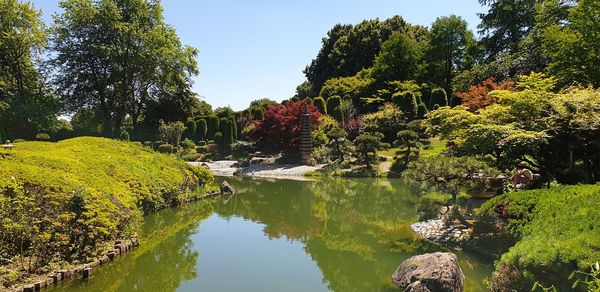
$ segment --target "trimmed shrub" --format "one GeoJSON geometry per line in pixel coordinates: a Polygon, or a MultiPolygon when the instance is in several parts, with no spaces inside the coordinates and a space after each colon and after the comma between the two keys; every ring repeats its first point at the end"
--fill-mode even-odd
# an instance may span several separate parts
{"type": "Polygon", "coordinates": [[[16,139],[12,142],[15,143],[27,142],[25,141],[27,140],[22,139],[16,139]]]}
{"type": "Polygon", "coordinates": [[[214,140],[216,145],[219,152],[219,153],[223,154],[225,152],[225,148],[223,136],[221,132],[217,132],[215,135],[214,140]]]}
{"type": "Polygon", "coordinates": [[[330,114],[331,115],[335,117],[335,113],[338,108],[340,109],[340,113],[341,111],[341,97],[339,96],[332,96],[327,99],[326,109],[330,114]]]}
{"type": "Polygon", "coordinates": [[[405,118],[410,121],[416,119],[418,115],[418,106],[415,94],[411,92],[406,92],[404,93],[397,93],[392,96],[393,101],[399,108],[402,111],[405,118]]]}
{"type": "Polygon", "coordinates": [[[325,100],[321,97],[316,97],[314,100],[314,104],[318,109],[321,114],[327,114],[327,108],[325,100]]]}
{"type": "Polygon", "coordinates": [[[185,122],[185,125],[186,129],[183,135],[184,140],[185,139],[196,140],[196,136],[197,126],[196,122],[193,120],[189,120],[185,122]]]}
{"type": "Polygon", "coordinates": [[[194,140],[202,141],[206,140],[207,136],[207,123],[205,119],[200,119],[196,121],[196,136],[195,134],[196,139],[194,140]]]}
{"type": "Polygon", "coordinates": [[[51,139],[49,135],[45,133],[38,133],[35,137],[36,140],[41,141],[49,141],[51,139]]]}
{"type": "Polygon", "coordinates": [[[238,128],[237,124],[236,119],[237,118],[233,117],[230,119],[233,136],[232,142],[238,140],[238,128]]]}
{"type": "Polygon", "coordinates": [[[151,148],[153,147],[153,142],[151,141],[146,141],[142,144],[145,146],[151,148]]]}
{"type": "Polygon", "coordinates": [[[256,120],[263,120],[264,118],[264,111],[263,109],[259,107],[256,107],[251,109],[251,113],[252,117],[256,120]]]}
{"type": "Polygon", "coordinates": [[[119,137],[120,140],[124,141],[128,141],[130,140],[130,136],[129,133],[125,130],[121,130],[119,137]]]}
{"type": "Polygon", "coordinates": [[[169,144],[162,144],[158,146],[158,151],[162,153],[165,153],[169,154],[173,153],[174,148],[173,145],[169,144]]]}
{"type": "Polygon", "coordinates": [[[448,100],[446,92],[443,88],[435,88],[431,93],[430,105],[430,109],[435,109],[437,105],[437,107],[448,106],[448,100]]]}
{"type": "Polygon", "coordinates": [[[219,131],[219,126],[220,128],[219,122],[219,118],[215,115],[211,115],[213,116],[209,116],[207,120],[207,134],[206,138],[210,140],[214,139],[215,134],[219,131]]]}
{"type": "Polygon", "coordinates": [[[427,105],[426,107],[425,103],[421,102],[418,106],[417,111],[417,118],[420,119],[424,119],[428,112],[427,105]]]}

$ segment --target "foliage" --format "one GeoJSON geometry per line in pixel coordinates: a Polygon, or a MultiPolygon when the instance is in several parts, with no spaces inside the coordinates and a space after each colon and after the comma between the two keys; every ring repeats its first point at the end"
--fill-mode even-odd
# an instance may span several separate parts
{"type": "Polygon", "coordinates": [[[123,141],[129,141],[130,139],[129,132],[125,131],[127,130],[122,129],[120,135],[119,134],[119,139],[123,141]]]}
{"type": "MultiPolygon", "coordinates": [[[[492,284],[503,277],[503,272],[509,269],[522,270],[524,277],[518,280],[525,282],[527,287],[532,287],[536,281],[545,286],[553,285],[562,291],[572,289],[567,278],[571,271],[588,269],[591,265],[600,260],[600,255],[596,252],[600,246],[600,237],[598,236],[600,209],[598,205],[597,195],[600,190],[600,185],[581,185],[579,186],[556,187],[551,189],[514,192],[493,199],[485,203],[478,213],[488,220],[493,221],[492,216],[498,216],[505,224],[504,230],[518,239],[516,245],[503,254],[492,279],[492,284]]],[[[512,285],[518,285],[523,283],[512,283],[508,282],[512,285]]]]}
{"type": "Polygon", "coordinates": [[[341,108],[342,100],[340,96],[332,96],[327,99],[327,104],[326,106],[328,110],[329,115],[336,119],[338,122],[342,120],[343,114],[341,110],[341,108]]]}
{"type": "Polygon", "coordinates": [[[264,118],[264,110],[262,108],[254,107],[256,108],[252,108],[251,112],[252,116],[255,120],[263,120],[264,118]]]}
{"type": "Polygon", "coordinates": [[[449,104],[447,94],[445,90],[441,88],[437,88],[432,90],[429,108],[431,109],[435,109],[439,107],[448,106],[449,104]]]}
{"type": "Polygon", "coordinates": [[[158,151],[161,153],[170,154],[174,153],[174,149],[175,149],[172,144],[164,143],[166,144],[162,144],[158,145],[158,151]]]}
{"type": "MultiPolygon", "coordinates": [[[[105,133],[119,134],[126,117],[131,119],[134,130],[137,129],[147,109],[167,102],[169,111],[180,110],[185,111],[199,101],[191,91],[191,77],[198,73],[196,60],[197,50],[182,44],[174,29],[165,22],[160,2],[137,0],[96,2],[92,1],[65,0],[60,3],[63,12],[55,16],[55,24],[52,30],[52,41],[54,53],[51,62],[55,72],[54,81],[68,112],[84,108],[98,108],[102,114],[105,133]]],[[[173,120],[169,117],[162,115],[155,119],[163,117],[167,120],[173,120]]]]}
{"type": "Polygon", "coordinates": [[[31,3],[14,0],[0,0],[0,132],[4,139],[24,138],[33,139],[38,132],[49,132],[57,121],[59,106],[56,96],[42,83],[43,79],[35,64],[39,59],[47,41],[46,29],[41,18],[41,13],[35,9],[31,3]]]}
{"type": "Polygon", "coordinates": [[[285,153],[294,153],[298,150],[300,139],[301,121],[301,117],[305,112],[305,106],[308,111],[306,112],[310,115],[312,130],[318,127],[320,119],[320,114],[317,108],[313,105],[308,104],[305,100],[300,102],[289,102],[285,105],[273,105],[269,107],[265,113],[264,120],[258,120],[254,122],[255,128],[251,136],[260,146],[265,152],[277,152],[282,151],[285,153]]]}
{"type": "Polygon", "coordinates": [[[474,57],[470,52],[475,45],[475,40],[472,32],[468,30],[466,21],[460,17],[455,15],[451,15],[447,17],[439,17],[432,25],[431,30],[430,45],[427,52],[428,64],[428,77],[433,83],[443,87],[447,92],[451,92],[452,88],[452,81],[456,73],[470,68],[474,62],[474,57]]]}
{"type": "Polygon", "coordinates": [[[514,82],[510,81],[496,82],[494,78],[490,78],[485,80],[480,84],[470,86],[467,92],[459,92],[455,94],[461,101],[461,105],[468,108],[472,112],[476,112],[483,108],[495,103],[497,101],[492,98],[489,95],[490,92],[496,90],[514,90],[514,82]]]}
{"type": "Polygon", "coordinates": [[[219,131],[220,127],[220,122],[219,117],[215,115],[212,115],[207,118],[207,139],[210,140],[214,139],[215,134],[219,131]]]}
{"type": "Polygon", "coordinates": [[[368,132],[360,135],[354,140],[354,145],[356,150],[356,154],[357,162],[365,165],[368,170],[372,169],[372,165],[377,159],[377,151],[380,147],[383,134],[379,133],[372,133],[368,132]]]}
{"type": "Polygon", "coordinates": [[[50,135],[49,135],[45,133],[38,133],[35,137],[36,140],[41,141],[49,141],[50,139],[50,135]]]}
{"type": "Polygon", "coordinates": [[[407,34],[416,39],[422,39],[426,32],[424,28],[411,25],[404,20],[399,16],[395,16],[386,20],[382,21],[378,19],[372,20],[367,20],[355,25],[349,25],[337,24],[328,32],[326,37],[322,41],[322,46],[317,56],[304,71],[311,88],[309,95],[315,96],[319,94],[323,85],[327,80],[338,77],[344,77],[353,76],[363,69],[372,67],[375,59],[381,50],[382,44],[390,38],[394,33],[398,32],[407,34]]]}
{"type": "Polygon", "coordinates": [[[212,183],[212,176],[207,170],[196,168],[169,156],[156,153],[147,148],[130,143],[100,138],[83,137],[54,143],[42,142],[22,142],[16,151],[4,151],[0,157],[0,221],[0,258],[12,259],[28,272],[36,272],[51,262],[65,262],[84,261],[89,257],[98,255],[104,243],[123,238],[137,230],[137,222],[142,214],[178,203],[197,195],[212,183]]]}
{"type": "Polygon", "coordinates": [[[422,102],[418,104],[417,109],[417,119],[424,119],[428,113],[429,111],[425,103],[423,102],[422,102]]]}
{"type": "Polygon", "coordinates": [[[182,122],[178,122],[166,123],[162,120],[159,122],[159,126],[158,130],[160,139],[175,146],[178,146],[184,132],[186,128],[182,122]]]}
{"type": "Polygon", "coordinates": [[[416,160],[419,156],[419,146],[420,146],[418,133],[410,130],[402,130],[397,133],[397,140],[393,143],[399,148],[394,158],[394,162],[391,168],[395,171],[401,172],[405,170],[408,166],[410,162],[416,160]]]}
{"type": "Polygon", "coordinates": [[[206,119],[200,119],[196,121],[196,131],[195,136],[196,140],[201,141],[205,141],[207,137],[207,124],[206,119]]]}
{"type": "Polygon", "coordinates": [[[188,119],[184,124],[185,128],[186,128],[184,134],[183,133],[183,138],[195,140],[196,137],[197,127],[196,121],[192,119],[188,119]]]}
{"type": "Polygon", "coordinates": [[[398,107],[403,114],[405,119],[409,121],[416,119],[418,115],[418,106],[416,97],[413,92],[408,92],[404,93],[398,92],[392,96],[394,104],[398,107]]]}
{"type": "Polygon", "coordinates": [[[600,11],[600,7],[596,0],[583,0],[576,1],[576,5],[569,10],[568,17],[569,25],[565,27],[558,23],[545,27],[544,40],[544,48],[550,60],[548,71],[558,78],[560,84],[564,86],[577,82],[583,85],[591,85],[595,87],[600,87],[600,69],[596,66],[590,65],[600,63],[600,45],[597,40],[600,33],[600,27],[597,21],[600,11]]]}
{"type": "Polygon", "coordinates": [[[420,64],[422,60],[422,51],[417,42],[405,33],[396,33],[388,40],[382,44],[381,51],[374,61],[372,76],[377,82],[398,80],[402,81],[409,80],[413,80],[417,78],[421,72],[420,64]]]}
{"type": "Polygon", "coordinates": [[[395,141],[397,130],[404,128],[406,122],[403,113],[397,106],[390,104],[386,104],[378,111],[374,113],[368,114],[363,117],[364,123],[365,131],[370,132],[378,132],[384,135],[383,141],[389,143],[395,141]]]}
{"type": "Polygon", "coordinates": [[[452,195],[452,199],[455,203],[459,193],[464,190],[472,192],[484,191],[487,187],[489,177],[494,178],[499,174],[499,171],[491,167],[481,160],[475,157],[466,156],[460,157],[428,156],[430,157],[422,157],[415,161],[409,164],[408,168],[403,174],[403,178],[412,188],[420,193],[435,192],[445,193],[452,195]]]}
{"type": "Polygon", "coordinates": [[[316,97],[314,100],[314,104],[318,109],[321,114],[327,114],[327,108],[325,100],[324,101],[323,97],[316,97]]]}
{"type": "Polygon", "coordinates": [[[217,132],[214,137],[214,141],[216,145],[219,152],[219,153],[224,154],[226,151],[226,146],[224,140],[224,138],[221,132],[217,132]]]}
{"type": "Polygon", "coordinates": [[[342,128],[338,127],[334,127],[326,133],[326,135],[329,141],[328,148],[331,149],[331,157],[333,161],[338,161],[339,163],[343,163],[348,155],[352,153],[352,144],[347,138],[348,134],[342,128]]]}

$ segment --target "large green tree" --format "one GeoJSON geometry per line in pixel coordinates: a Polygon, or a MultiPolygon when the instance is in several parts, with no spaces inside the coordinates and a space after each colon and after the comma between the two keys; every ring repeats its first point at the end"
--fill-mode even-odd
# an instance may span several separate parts
{"type": "Polygon", "coordinates": [[[568,18],[569,22],[569,26],[563,27],[558,24],[553,25],[546,28],[546,34],[545,47],[551,60],[550,62],[549,71],[558,77],[561,85],[568,85],[574,81],[584,85],[592,85],[596,87],[600,86],[600,47],[600,2],[596,0],[580,0],[570,11],[568,18]]]}
{"type": "Polygon", "coordinates": [[[57,120],[57,115],[58,108],[56,100],[42,83],[38,70],[34,64],[39,58],[46,45],[47,35],[39,12],[29,3],[22,3],[16,0],[0,0],[0,136],[7,138],[32,138],[38,131],[49,131],[57,120]]]}
{"type": "Polygon", "coordinates": [[[84,108],[99,108],[104,118],[104,134],[109,135],[120,132],[126,118],[130,119],[134,130],[138,126],[148,105],[159,103],[163,99],[183,108],[193,103],[195,98],[191,90],[191,77],[198,73],[196,60],[197,50],[181,44],[175,30],[164,21],[162,5],[157,0],[106,0],[102,1],[82,0],[65,0],[59,3],[64,12],[56,17],[52,33],[53,48],[56,53],[51,63],[55,66],[55,82],[68,112],[84,108]]]}
{"type": "Polygon", "coordinates": [[[466,21],[460,17],[455,15],[437,18],[435,22],[432,24],[429,49],[427,55],[429,63],[428,74],[431,81],[440,86],[443,86],[448,93],[452,92],[451,84],[456,72],[469,68],[474,63],[473,56],[469,55],[470,50],[475,44],[475,40],[471,31],[468,30],[466,21]]]}
{"type": "Polygon", "coordinates": [[[403,33],[396,33],[382,45],[381,51],[375,60],[373,67],[372,75],[378,84],[384,84],[389,81],[401,81],[418,79],[421,69],[423,54],[422,46],[416,41],[408,35],[403,33]]]}

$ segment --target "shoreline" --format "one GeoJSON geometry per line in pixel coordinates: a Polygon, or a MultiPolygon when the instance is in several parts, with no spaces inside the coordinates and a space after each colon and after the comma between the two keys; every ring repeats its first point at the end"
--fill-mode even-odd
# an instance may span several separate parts
{"type": "Polygon", "coordinates": [[[194,166],[203,166],[208,168],[215,176],[228,177],[240,176],[261,178],[284,179],[305,180],[309,180],[309,178],[305,176],[307,173],[321,169],[320,167],[309,166],[298,164],[254,164],[244,167],[238,167],[234,166],[238,161],[226,160],[220,160],[222,161],[206,162],[187,162],[194,166]]]}

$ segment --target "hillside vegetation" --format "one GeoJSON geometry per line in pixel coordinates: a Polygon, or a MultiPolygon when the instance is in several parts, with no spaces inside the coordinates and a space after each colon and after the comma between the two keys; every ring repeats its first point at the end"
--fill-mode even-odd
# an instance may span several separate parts
{"type": "Polygon", "coordinates": [[[503,254],[492,279],[492,288],[496,291],[508,291],[512,289],[519,291],[529,290],[538,281],[545,286],[553,286],[560,291],[569,290],[575,279],[567,280],[573,270],[588,271],[591,266],[600,261],[600,204],[598,197],[600,193],[600,185],[582,185],[578,186],[559,187],[545,190],[534,190],[510,193],[493,199],[485,204],[480,211],[487,218],[497,218],[505,223],[504,230],[516,238],[517,242],[509,251],[503,254]]]}
{"type": "Polygon", "coordinates": [[[124,237],[136,231],[138,219],[145,213],[179,203],[193,197],[203,194],[212,187],[213,177],[207,170],[192,166],[169,155],[160,154],[134,143],[124,142],[103,138],[82,137],[54,143],[44,142],[17,142],[15,150],[0,150],[0,233],[0,265],[16,266],[23,271],[39,272],[54,264],[63,264],[80,262],[102,251],[103,244],[108,244],[113,240],[124,237]]]}

